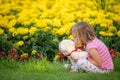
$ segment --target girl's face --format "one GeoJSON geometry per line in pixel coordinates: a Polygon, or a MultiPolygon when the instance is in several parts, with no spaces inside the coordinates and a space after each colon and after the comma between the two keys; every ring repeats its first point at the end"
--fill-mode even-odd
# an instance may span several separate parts
{"type": "Polygon", "coordinates": [[[76,32],[75,34],[72,34],[73,38],[74,41],[76,45],[81,45],[82,44],[81,41],[80,41],[78,36],[76,32]]]}

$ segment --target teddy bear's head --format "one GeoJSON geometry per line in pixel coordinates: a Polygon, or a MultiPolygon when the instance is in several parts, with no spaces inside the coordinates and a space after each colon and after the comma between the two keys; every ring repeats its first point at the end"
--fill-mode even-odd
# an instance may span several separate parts
{"type": "Polygon", "coordinates": [[[65,55],[66,55],[73,51],[74,49],[75,51],[75,45],[74,41],[67,39],[66,40],[62,40],[59,44],[59,50],[65,55]]]}
{"type": "Polygon", "coordinates": [[[75,45],[75,42],[71,40],[66,39],[62,41],[59,43],[59,49],[60,51],[63,55],[68,57],[71,61],[73,65],[75,64],[74,60],[77,60],[83,58],[87,58],[88,54],[86,51],[82,51],[81,49],[77,49],[75,45]]]}

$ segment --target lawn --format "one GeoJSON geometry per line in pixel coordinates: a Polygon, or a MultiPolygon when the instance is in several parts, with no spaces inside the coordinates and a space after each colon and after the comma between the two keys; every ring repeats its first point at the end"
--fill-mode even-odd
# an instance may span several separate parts
{"type": "Polygon", "coordinates": [[[64,63],[68,63],[66,62],[50,62],[45,59],[42,60],[38,60],[32,59],[28,61],[18,62],[20,61],[10,61],[6,59],[0,60],[0,80],[120,80],[120,58],[115,58],[113,59],[115,67],[115,68],[114,72],[110,73],[101,74],[99,73],[86,73],[84,72],[72,73],[67,70],[63,67],[64,63]]]}

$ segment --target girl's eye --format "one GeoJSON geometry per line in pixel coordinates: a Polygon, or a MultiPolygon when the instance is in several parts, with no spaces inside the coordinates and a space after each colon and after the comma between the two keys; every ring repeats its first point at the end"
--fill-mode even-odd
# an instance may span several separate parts
{"type": "Polygon", "coordinates": [[[75,34],[73,34],[73,38],[77,38],[77,35],[75,34]]]}
{"type": "Polygon", "coordinates": [[[72,36],[75,38],[77,38],[77,36],[72,36]]]}

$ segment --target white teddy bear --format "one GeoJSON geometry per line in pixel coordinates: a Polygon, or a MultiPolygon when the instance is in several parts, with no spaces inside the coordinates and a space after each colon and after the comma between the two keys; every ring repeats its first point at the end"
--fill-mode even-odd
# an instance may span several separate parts
{"type": "MultiPolygon", "coordinates": [[[[83,58],[87,58],[88,57],[88,53],[85,51],[80,50],[82,49],[76,49],[74,41],[67,39],[63,40],[59,43],[59,49],[60,51],[63,55],[68,57],[68,58],[71,62],[73,66],[75,65],[75,61],[73,60],[77,60],[83,58]]],[[[67,67],[70,65],[66,64],[63,66],[67,67]]]]}

